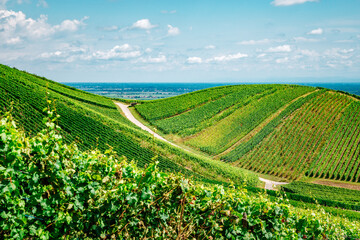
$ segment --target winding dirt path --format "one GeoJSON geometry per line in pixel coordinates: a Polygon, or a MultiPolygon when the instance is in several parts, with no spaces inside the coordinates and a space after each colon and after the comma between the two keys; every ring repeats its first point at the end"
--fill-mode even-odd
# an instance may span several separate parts
{"type": "MultiPolygon", "coordinates": [[[[167,140],[147,127],[135,118],[132,114],[128,108],[129,105],[126,105],[122,103],[118,102],[114,103],[119,106],[125,115],[128,120],[129,120],[142,129],[148,132],[156,138],[166,142],[174,146],[182,149],[186,151],[189,151],[167,140]]],[[[265,183],[265,189],[272,190],[276,190],[273,188],[279,185],[288,184],[284,182],[279,182],[268,180],[263,178],[259,178],[259,180],[265,183]]]]}
{"type": "Polygon", "coordinates": [[[270,190],[275,190],[275,186],[276,187],[280,185],[284,185],[289,183],[283,182],[279,182],[273,181],[259,177],[259,180],[265,183],[265,189],[270,190]]]}
{"type": "Polygon", "coordinates": [[[173,143],[160,136],[160,135],[156,133],[136,119],[132,114],[128,108],[129,105],[126,105],[122,103],[116,102],[118,103],[114,103],[119,106],[125,115],[128,120],[129,120],[142,129],[148,132],[156,138],[166,142],[174,146],[181,148],[180,146],[176,145],[173,143]]]}

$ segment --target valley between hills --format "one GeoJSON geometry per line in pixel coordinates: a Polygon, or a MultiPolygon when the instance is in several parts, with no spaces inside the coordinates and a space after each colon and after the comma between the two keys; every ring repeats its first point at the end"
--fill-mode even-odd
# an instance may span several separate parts
{"type": "MultiPolygon", "coordinates": [[[[154,136],[156,138],[164,141],[172,145],[182,149],[186,151],[189,151],[185,148],[174,144],[175,143],[170,142],[159,135],[143,124],[134,117],[131,112],[128,108],[131,105],[127,105],[122,103],[116,102],[116,105],[118,105],[124,114],[129,120],[142,129],[148,132],[154,136]]],[[[259,177],[259,180],[265,183],[265,189],[271,190],[275,190],[276,187],[280,185],[287,184],[286,182],[279,182],[273,181],[259,177]]]]}

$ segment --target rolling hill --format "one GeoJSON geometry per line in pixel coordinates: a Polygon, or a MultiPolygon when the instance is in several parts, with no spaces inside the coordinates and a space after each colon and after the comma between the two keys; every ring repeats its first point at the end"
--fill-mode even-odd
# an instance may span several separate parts
{"type": "Polygon", "coordinates": [[[149,160],[158,157],[163,171],[178,172],[209,182],[215,181],[226,182],[230,179],[237,183],[242,183],[244,178],[251,179],[249,185],[256,185],[256,176],[241,169],[246,169],[291,180],[297,179],[302,176],[360,182],[360,118],[359,114],[360,106],[359,99],[351,95],[326,89],[291,85],[238,85],[212,88],[161,100],[145,101],[134,107],[141,117],[162,132],[166,137],[186,146],[204,153],[213,159],[184,151],[154,138],[126,119],[111,99],[81,91],[4,65],[0,65],[0,109],[6,111],[12,104],[14,114],[20,126],[30,133],[39,131],[44,125],[41,121],[44,115],[42,110],[48,105],[47,100],[52,100],[53,107],[61,117],[59,123],[67,142],[76,141],[82,150],[91,149],[96,147],[103,150],[112,147],[120,156],[125,155],[129,160],[137,159],[137,164],[142,167],[149,164],[149,160]]]}
{"type": "MultiPolygon", "coordinates": [[[[212,236],[230,236],[228,229],[242,232],[230,232],[235,236],[267,236],[271,239],[277,236],[295,236],[299,238],[333,236],[344,239],[348,236],[358,236],[359,214],[358,191],[306,183],[296,181],[283,187],[287,197],[282,199],[282,193],[260,189],[257,175],[238,166],[261,172],[292,173],[284,176],[291,180],[305,174],[316,176],[327,169],[358,175],[359,133],[359,101],[352,96],[325,89],[287,85],[245,85],[217,87],[162,100],[144,101],[131,110],[138,113],[169,139],[201,152],[187,151],[156,139],[129,121],[116,106],[113,99],[87,93],[5,65],[0,65],[0,111],[2,132],[0,136],[1,160],[0,176],[1,200],[0,233],[7,237],[44,235],[44,240],[52,234],[61,236],[65,230],[70,234],[98,238],[102,234],[116,232],[121,236],[121,231],[115,229],[113,222],[131,223],[130,233],[136,237],[139,219],[167,234],[165,226],[172,226],[179,214],[179,196],[189,198],[197,207],[186,204],[186,211],[194,217],[182,223],[186,224],[196,218],[216,228],[212,236]],[[135,201],[151,195],[148,189],[153,189],[160,199],[169,200],[169,191],[175,194],[170,204],[161,200],[158,206],[149,208],[154,219],[163,221],[164,226],[148,219],[148,213],[141,215],[145,208],[141,199],[138,206],[135,201]],[[43,119],[49,115],[48,108],[61,116],[55,122],[62,128],[56,132],[39,131],[48,127],[43,119]],[[123,167],[122,172],[132,172],[136,178],[126,180],[131,188],[122,188],[124,182],[116,169],[120,160],[123,167]],[[137,210],[123,218],[109,208],[121,208],[128,205],[137,210]],[[143,176],[155,176],[159,181],[150,182],[147,191],[144,187],[143,176]],[[45,201],[51,212],[40,209],[35,215],[34,207],[44,206],[45,201]],[[49,197],[49,189],[67,193],[49,197]],[[65,179],[66,185],[53,185],[49,178],[61,182],[65,179]],[[93,201],[107,202],[100,210],[98,204],[87,205],[93,201]],[[176,189],[168,185],[169,179],[176,179],[176,189]],[[107,190],[107,195],[94,190],[93,186],[107,190]],[[163,174],[154,170],[155,162],[160,171],[176,174],[163,174]],[[14,118],[20,131],[10,121],[10,113],[14,118]],[[30,229],[35,223],[40,230],[36,233],[30,229]],[[78,147],[69,147],[62,143],[69,144],[75,142],[78,147]],[[77,178],[73,168],[85,178],[77,178]],[[209,216],[216,210],[215,222],[209,216]],[[191,187],[191,191],[184,185],[188,180],[191,187]],[[223,224],[226,220],[226,231],[218,224],[223,224]],[[299,169],[288,169],[291,163],[299,169]],[[275,225],[281,227],[281,231],[274,231],[275,225]],[[115,193],[112,184],[120,187],[115,193]],[[75,192],[69,194],[70,184],[75,192]],[[62,199],[61,207],[55,198],[62,199]],[[320,211],[317,202],[325,207],[320,211]],[[66,213],[76,218],[65,218],[66,213]],[[29,166],[29,160],[38,164],[29,166]],[[88,220],[82,220],[86,211],[88,220]],[[209,206],[209,200],[214,201],[214,205],[209,206]],[[214,190],[211,200],[208,194],[214,190]],[[61,209],[60,216],[55,209],[61,209]],[[56,158],[62,162],[51,161],[56,158]],[[4,117],[4,112],[11,112],[4,117]],[[53,143],[59,147],[52,148],[53,143]],[[73,206],[68,202],[75,201],[73,206]]],[[[191,234],[201,237],[203,227],[208,228],[201,222],[197,222],[191,234]]]]}
{"type": "Polygon", "coordinates": [[[259,183],[257,176],[239,168],[234,168],[224,163],[187,152],[156,139],[133,124],[124,117],[111,99],[81,91],[17,69],[0,64],[0,111],[5,112],[10,110],[18,124],[28,133],[36,133],[45,126],[42,120],[46,114],[43,109],[49,106],[61,116],[58,120],[58,124],[62,129],[61,133],[64,137],[65,142],[70,143],[75,141],[81,150],[89,150],[97,148],[104,151],[111,148],[120,156],[125,156],[129,161],[136,160],[137,165],[142,168],[158,159],[160,170],[167,172],[177,172],[202,182],[228,184],[229,180],[237,184],[246,184],[250,186],[255,186],[259,183]]]}
{"type": "Polygon", "coordinates": [[[216,159],[260,173],[268,174],[291,180],[298,179],[302,176],[360,182],[360,100],[352,95],[334,91],[328,89],[290,85],[238,85],[231,86],[211,88],[171,98],[144,102],[135,107],[139,114],[147,121],[176,142],[180,143],[203,152],[216,159]]]}
{"type": "MultiPolygon", "coordinates": [[[[32,138],[17,128],[10,112],[0,115],[0,239],[179,239],[358,239],[360,235],[360,223],[351,216],[333,216],[320,209],[306,209],[289,205],[287,200],[277,196],[275,200],[264,194],[250,194],[241,186],[232,186],[226,187],[216,184],[208,186],[189,180],[178,174],[166,174],[157,169],[158,160],[151,164],[145,169],[139,169],[132,163],[127,162],[124,158],[117,158],[110,149],[104,152],[96,150],[82,152],[73,143],[69,145],[65,144],[56,124],[56,117],[50,109],[45,119],[46,127],[32,138]]],[[[345,201],[355,200],[352,193],[348,192],[345,201]]],[[[299,186],[293,185],[290,190],[295,191],[299,190],[299,186]]],[[[343,200],[338,193],[338,200],[343,200]]]]}

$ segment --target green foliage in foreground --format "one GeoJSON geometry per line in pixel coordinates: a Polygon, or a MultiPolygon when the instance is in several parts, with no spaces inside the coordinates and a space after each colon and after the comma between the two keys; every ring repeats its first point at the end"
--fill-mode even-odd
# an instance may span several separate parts
{"type": "Polygon", "coordinates": [[[177,175],[160,173],[156,168],[156,163],[151,164],[144,170],[140,170],[132,163],[127,163],[125,159],[117,160],[111,151],[102,152],[98,151],[82,152],[74,145],[64,145],[50,112],[50,118],[45,119],[47,128],[32,138],[26,137],[24,133],[17,130],[10,113],[1,119],[0,133],[0,235],[7,239],[47,239],[60,238],[71,239],[75,238],[84,239],[117,238],[188,239],[186,238],[209,239],[336,239],[360,236],[360,224],[314,211],[297,210],[280,201],[270,201],[266,196],[250,197],[243,189],[227,188],[217,185],[210,187],[198,185],[177,175]]]}

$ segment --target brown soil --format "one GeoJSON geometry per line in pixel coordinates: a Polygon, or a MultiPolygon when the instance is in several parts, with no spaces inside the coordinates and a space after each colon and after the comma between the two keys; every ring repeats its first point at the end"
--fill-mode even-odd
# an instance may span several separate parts
{"type": "Polygon", "coordinates": [[[355,190],[359,190],[360,192],[360,185],[349,183],[341,182],[337,182],[329,180],[315,180],[310,183],[312,183],[317,184],[330,186],[337,187],[345,188],[355,190]]]}

